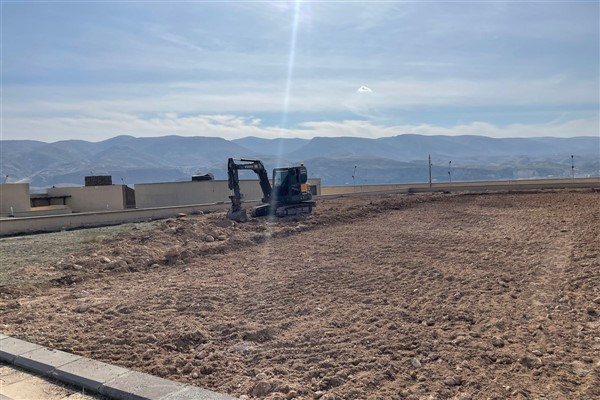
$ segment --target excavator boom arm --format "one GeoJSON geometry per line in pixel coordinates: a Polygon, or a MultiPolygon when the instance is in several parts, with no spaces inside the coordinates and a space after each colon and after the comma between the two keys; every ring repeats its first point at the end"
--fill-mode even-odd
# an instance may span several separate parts
{"type": "Polygon", "coordinates": [[[229,158],[228,163],[228,183],[229,189],[234,191],[234,196],[232,196],[232,202],[235,207],[241,207],[241,194],[239,186],[239,179],[238,170],[251,170],[255,172],[259,178],[259,182],[263,195],[262,203],[267,203],[271,200],[272,190],[271,184],[270,184],[267,172],[262,162],[260,160],[240,159],[238,163],[233,158],[229,158]]]}

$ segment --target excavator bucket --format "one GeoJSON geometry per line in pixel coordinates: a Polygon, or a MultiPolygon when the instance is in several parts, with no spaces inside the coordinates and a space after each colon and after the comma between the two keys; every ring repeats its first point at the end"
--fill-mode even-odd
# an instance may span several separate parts
{"type": "Polygon", "coordinates": [[[247,219],[247,214],[245,209],[241,209],[237,211],[233,211],[232,209],[229,209],[227,213],[227,219],[235,221],[239,223],[242,223],[247,222],[248,218],[247,219]]]}

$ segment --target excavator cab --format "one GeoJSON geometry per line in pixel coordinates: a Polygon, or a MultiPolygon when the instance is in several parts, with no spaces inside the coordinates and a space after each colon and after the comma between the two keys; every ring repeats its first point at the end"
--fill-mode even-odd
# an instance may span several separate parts
{"type": "Polygon", "coordinates": [[[292,204],[309,200],[311,200],[312,196],[309,191],[309,188],[307,182],[308,177],[306,167],[302,166],[279,168],[273,169],[273,195],[276,201],[285,204],[292,204]]]}

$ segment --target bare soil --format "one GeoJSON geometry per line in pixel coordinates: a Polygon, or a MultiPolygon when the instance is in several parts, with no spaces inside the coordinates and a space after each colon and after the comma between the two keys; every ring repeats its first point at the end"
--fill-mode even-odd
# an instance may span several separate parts
{"type": "Polygon", "coordinates": [[[3,270],[10,268],[16,276],[0,281],[0,332],[56,348],[171,379],[249,398],[400,399],[600,399],[600,194],[589,191],[548,191],[527,194],[503,193],[473,195],[442,194],[366,196],[320,200],[314,214],[306,218],[236,224],[224,221],[224,213],[174,218],[148,226],[132,225],[73,249],[66,246],[61,256],[31,261],[26,244],[58,254],[56,236],[38,235],[11,242],[0,241],[3,270]]]}

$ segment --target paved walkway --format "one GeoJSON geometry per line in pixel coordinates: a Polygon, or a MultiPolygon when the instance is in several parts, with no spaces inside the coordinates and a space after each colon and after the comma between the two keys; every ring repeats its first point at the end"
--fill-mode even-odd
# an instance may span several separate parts
{"type": "Polygon", "coordinates": [[[103,398],[122,400],[233,400],[233,397],[194,386],[181,383],[130,370],[61,351],[51,349],[18,339],[0,334],[0,364],[2,368],[0,376],[0,400],[13,400],[30,399],[41,400],[68,399],[79,400],[102,399],[103,397],[89,397],[86,393],[92,393],[97,396],[106,396],[103,398]],[[30,373],[52,378],[77,388],[70,391],[63,386],[53,384],[30,373]]]}
{"type": "Polygon", "coordinates": [[[2,362],[0,362],[0,400],[93,400],[106,399],[105,397],[87,394],[86,391],[72,387],[50,379],[44,378],[2,362]]]}

